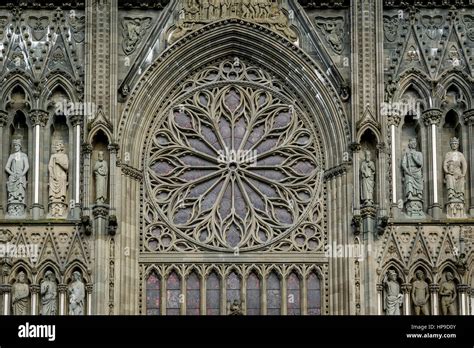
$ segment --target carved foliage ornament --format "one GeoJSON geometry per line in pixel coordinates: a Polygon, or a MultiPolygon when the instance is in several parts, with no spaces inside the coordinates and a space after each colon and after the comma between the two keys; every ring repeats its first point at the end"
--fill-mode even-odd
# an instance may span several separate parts
{"type": "Polygon", "coordinates": [[[213,250],[252,249],[280,240],[300,225],[305,216],[309,214],[316,201],[321,181],[321,173],[317,156],[319,152],[311,124],[283,95],[260,85],[236,80],[240,76],[247,76],[253,70],[240,61],[238,66],[239,74],[229,74],[237,67],[229,60],[208,71],[211,75],[201,76],[209,82],[223,76],[233,77],[224,83],[199,85],[174,102],[173,106],[163,113],[157,128],[149,143],[145,160],[147,164],[146,181],[153,204],[160,215],[159,220],[163,221],[184,239],[213,250]]]}
{"type": "Polygon", "coordinates": [[[474,16],[466,15],[462,17],[465,24],[466,31],[466,35],[470,40],[474,41],[474,16]]]}
{"type": "Polygon", "coordinates": [[[151,25],[152,17],[138,18],[125,17],[122,23],[122,37],[123,35],[122,47],[125,54],[128,55],[132,54],[140,43],[144,36],[147,30],[151,25]]]}
{"type": "Polygon", "coordinates": [[[39,17],[31,16],[28,21],[28,25],[30,26],[33,38],[38,41],[42,40],[47,32],[49,21],[48,17],[44,16],[45,17],[39,17]]]}
{"type": "Polygon", "coordinates": [[[398,35],[400,21],[398,17],[399,16],[384,16],[383,21],[385,38],[390,42],[394,42],[398,35]]]}

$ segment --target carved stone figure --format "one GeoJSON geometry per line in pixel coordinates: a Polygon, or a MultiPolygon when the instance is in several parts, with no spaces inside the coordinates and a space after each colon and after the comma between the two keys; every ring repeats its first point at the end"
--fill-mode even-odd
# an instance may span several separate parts
{"type": "Polygon", "coordinates": [[[235,299],[233,303],[231,305],[230,303],[228,315],[243,315],[242,303],[235,299]]]}
{"type": "Polygon", "coordinates": [[[45,279],[41,283],[40,288],[41,300],[42,304],[41,313],[43,315],[56,315],[57,307],[57,286],[53,272],[48,270],[45,274],[45,279]]]}
{"type": "Polygon", "coordinates": [[[21,270],[18,274],[16,282],[12,285],[12,301],[13,315],[27,315],[29,310],[28,306],[29,304],[29,294],[30,296],[29,286],[26,281],[26,274],[21,270]]]}
{"type": "Polygon", "coordinates": [[[7,200],[8,210],[8,216],[19,217],[25,215],[25,209],[26,187],[27,183],[26,178],[26,173],[28,172],[29,168],[28,158],[26,154],[21,151],[21,141],[18,139],[12,140],[13,152],[8,158],[5,169],[9,176],[7,183],[7,188],[8,196],[7,200]]]}
{"type": "Polygon", "coordinates": [[[327,42],[336,54],[341,54],[343,50],[344,26],[344,19],[341,17],[332,18],[316,17],[316,23],[323,33],[327,42]]]}
{"type": "Polygon", "coordinates": [[[430,293],[428,284],[425,280],[425,276],[423,270],[416,270],[416,280],[413,281],[412,286],[411,294],[411,298],[413,302],[415,313],[416,316],[421,314],[425,315],[429,315],[429,302],[428,304],[430,293]]]}
{"type": "Polygon", "coordinates": [[[404,185],[406,210],[409,217],[424,217],[423,208],[423,183],[424,185],[423,176],[423,158],[422,153],[416,150],[417,146],[417,140],[413,137],[409,142],[407,151],[403,154],[401,167],[402,166],[404,185]]]}
{"type": "Polygon", "coordinates": [[[107,163],[104,159],[104,155],[103,151],[98,151],[98,159],[95,164],[94,169],[96,193],[96,203],[101,204],[105,203],[107,199],[107,187],[108,167],[107,163]]]}
{"type": "Polygon", "coordinates": [[[360,169],[361,175],[361,200],[364,206],[373,205],[374,201],[375,177],[375,163],[371,159],[371,155],[370,151],[364,151],[365,158],[361,165],[360,169]]]}
{"type": "Polygon", "coordinates": [[[61,217],[64,215],[66,208],[66,201],[68,168],[69,166],[68,157],[64,152],[64,145],[62,141],[58,141],[55,146],[56,153],[51,156],[48,167],[49,171],[49,191],[50,213],[51,217],[61,217]]]}
{"type": "Polygon", "coordinates": [[[384,290],[384,308],[386,315],[400,315],[400,308],[403,302],[403,296],[400,291],[400,286],[397,280],[397,273],[392,269],[387,271],[387,273],[383,282],[384,290]]]}
{"type": "Polygon", "coordinates": [[[85,287],[83,281],[82,283],[82,278],[81,274],[76,270],[73,274],[73,282],[69,285],[68,289],[69,297],[69,315],[84,315],[85,291],[85,287]]]}
{"type": "Polygon", "coordinates": [[[446,279],[440,286],[439,294],[440,298],[441,310],[443,315],[457,315],[456,306],[456,297],[457,299],[456,285],[454,281],[454,277],[452,273],[448,271],[445,275],[446,279]]]}
{"type": "Polygon", "coordinates": [[[458,151],[459,145],[459,140],[455,137],[450,140],[450,144],[452,151],[448,152],[445,156],[443,164],[443,168],[445,175],[445,180],[447,191],[447,213],[448,217],[464,217],[465,215],[464,210],[465,196],[465,178],[467,170],[467,163],[463,154],[458,151]]]}
{"type": "Polygon", "coordinates": [[[122,23],[123,36],[122,47],[125,54],[129,55],[134,52],[137,47],[143,38],[147,30],[151,25],[152,19],[151,17],[139,18],[135,18],[125,17],[122,23]]]}

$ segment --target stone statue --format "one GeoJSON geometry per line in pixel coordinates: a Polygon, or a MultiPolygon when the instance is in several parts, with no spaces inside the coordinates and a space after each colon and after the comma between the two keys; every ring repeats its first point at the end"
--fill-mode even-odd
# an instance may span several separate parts
{"type": "Polygon", "coordinates": [[[243,303],[240,303],[236,298],[232,304],[229,303],[230,306],[229,307],[228,315],[243,315],[243,311],[242,306],[243,308],[243,303]]]}
{"type": "Polygon", "coordinates": [[[423,176],[423,158],[422,153],[416,150],[417,146],[417,140],[413,138],[410,139],[407,151],[403,154],[402,161],[402,166],[404,185],[406,209],[408,216],[413,217],[424,217],[423,208],[423,183],[424,185],[423,176]]]}
{"type": "Polygon", "coordinates": [[[55,278],[54,273],[48,270],[45,274],[45,278],[40,285],[40,291],[42,304],[41,315],[56,315],[57,309],[57,286],[55,278]]]}
{"type": "Polygon", "coordinates": [[[29,310],[28,306],[29,304],[29,296],[30,294],[29,287],[26,281],[26,276],[24,272],[20,271],[17,278],[16,282],[12,285],[12,301],[13,315],[27,315],[29,310]]]}
{"type": "Polygon", "coordinates": [[[403,302],[403,296],[400,292],[400,286],[397,280],[397,273],[392,269],[387,272],[387,273],[383,282],[384,290],[385,288],[384,295],[384,308],[386,315],[400,315],[400,308],[403,302]]]}
{"type": "Polygon", "coordinates": [[[55,146],[56,153],[51,156],[48,167],[49,171],[49,191],[50,213],[51,217],[62,217],[66,210],[67,205],[66,204],[67,182],[68,168],[69,166],[68,157],[64,152],[64,145],[62,141],[58,141],[55,146]]]}
{"type": "Polygon", "coordinates": [[[107,199],[107,187],[108,167],[107,163],[104,159],[104,155],[103,151],[98,151],[98,159],[95,164],[94,169],[95,180],[96,194],[96,203],[101,204],[105,203],[107,199]]]}
{"type": "Polygon", "coordinates": [[[364,151],[365,158],[360,167],[361,177],[361,200],[364,206],[368,206],[373,205],[374,201],[375,176],[375,163],[371,159],[371,155],[370,151],[364,151]]]}
{"type": "Polygon", "coordinates": [[[7,183],[7,190],[8,194],[7,203],[8,208],[7,209],[9,216],[18,217],[24,216],[25,212],[26,187],[27,183],[26,178],[26,173],[28,172],[29,168],[28,158],[26,154],[22,152],[21,140],[16,139],[12,141],[13,152],[8,158],[5,169],[9,176],[7,183]]]}
{"type": "Polygon", "coordinates": [[[443,164],[443,168],[445,175],[445,180],[447,191],[447,216],[451,218],[457,217],[461,218],[465,216],[464,210],[465,196],[465,179],[467,168],[467,163],[463,154],[458,151],[459,145],[459,141],[455,136],[450,140],[450,144],[452,151],[448,152],[445,156],[443,164]]]}
{"type": "Polygon", "coordinates": [[[440,286],[439,294],[441,298],[440,302],[441,304],[441,310],[443,315],[457,315],[456,307],[456,303],[455,301],[457,297],[456,289],[456,285],[454,281],[454,277],[452,273],[448,271],[445,275],[446,279],[440,286]]]}
{"type": "Polygon", "coordinates": [[[68,289],[69,295],[69,315],[84,315],[85,292],[85,288],[81,275],[77,270],[73,274],[73,282],[69,285],[68,289]]]}
{"type": "Polygon", "coordinates": [[[416,274],[416,280],[413,281],[412,285],[411,296],[413,303],[415,311],[415,315],[420,315],[420,313],[424,315],[429,315],[429,302],[428,304],[430,293],[428,284],[425,280],[425,276],[423,270],[417,270],[415,274],[416,274]]]}

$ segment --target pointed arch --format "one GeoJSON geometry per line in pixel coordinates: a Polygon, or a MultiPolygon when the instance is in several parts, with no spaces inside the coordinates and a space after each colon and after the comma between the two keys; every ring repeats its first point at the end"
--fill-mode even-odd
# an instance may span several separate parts
{"type": "Polygon", "coordinates": [[[454,86],[460,91],[461,95],[461,100],[464,105],[464,110],[468,110],[474,107],[472,100],[472,89],[466,81],[464,77],[456,73],[452,73],[442,76],[438,83],[444,88],[439,91],[443,91],[443,94],[438,95],[439,99],[442,100],[444,96],[444,94],[450,87],[454,86]]]}
{"type": "Polygon", "coordinates": [[[19,74],[15,74],[11,76],[5,76],[6,82],[0,84],[0,110],[6,110],[6,104],[12,91],[17,87],[21,88],[25,94],[28,104],[31,110],[36,106],[32,104],[34,100],[31,91],[34,91],[35,88],[31,80],[25,76],[19,74]]]}
{"type": "Polygon", "coordinates": [[[419,96],[421,100],[420,101],[423,110],[431,108],[435,106],[436,101],[432,97],[431,88],[425,81],[429,81],[429,77],[423,73],[419,72],[410,72],[401,76],[400,77],[399,86],[393,97],[393,101],[401,100],[405,93],[411,89],[413,89],[419,96]]]}
{"type": "MultiPolygon", "coordinates": [[[[318,64],[296,46],[290,46],[287,41],[256,24],[249,25],[243,22],[225,20],[203,27],[199,32],[190,34],[169,47],[146,71],[133,89],[123,111],[118,129],[118,136],[121,151],[140,155],[145,147],[145,139],[154,121],[169,104],[173,94],[177,94],[177,86],[187,79],[190,71],[197,72],[213,62],[231,56],[255,62],[274,75],[281,84],[278,88],[287,93],[290,99],[311,118],[319,132],[318,136],[326,168],[332,167],[343,162],[343,154],[346,150],[350,137],[349,123],[338,91],[332,84],[318,64]]],[[[142,156],[132,156],[130,165],[136,168],[142,168],[142,156]]]]}
{"type": "Polygon", "coordinates": [[[52,94],[57,88],[61,88],[66,94],[69,102],[75,103],[79,102],[79,98],[77,97],[76,88],[71,81],[75,81],[74,77],[70,76],[65,72],[61,72],[61,74],[57,73],[53,73],[46,79],[44,84],[41,89],[41,92],[38,99],[39,101],[39,108],[44,110],[48,110],[51,101],[50,99],[52,94]]]}

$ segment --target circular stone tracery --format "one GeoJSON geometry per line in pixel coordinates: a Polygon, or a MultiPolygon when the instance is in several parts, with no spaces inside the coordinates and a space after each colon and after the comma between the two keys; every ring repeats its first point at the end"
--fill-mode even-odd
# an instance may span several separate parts
{"type": "Polygon", "coordinates": [[[246,250],[269,244],[285,236],[297,226],[312,205],[321,179],[317,156],[318,151],[310,124],[280,95],[263,87],[235,82],[197,88],[166,112],[148,146],[148,156],[147,185],[155,206],[166,223],[185,238],[197,244],[216,250],[246,250]]]}

